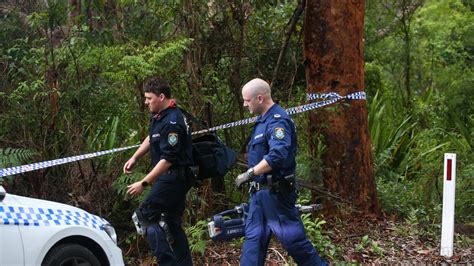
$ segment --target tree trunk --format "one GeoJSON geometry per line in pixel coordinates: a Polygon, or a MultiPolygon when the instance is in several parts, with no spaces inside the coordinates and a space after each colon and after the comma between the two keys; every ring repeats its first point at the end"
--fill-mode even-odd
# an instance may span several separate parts
{"type": "MultiPolygon", "coordinates": [[[[304,50],[305,68],[308,93],[320,93],[335,92],[344,95],[364,90],[363,39],[364,11],[364,1],[322,0],[320,1],[307,1],[305,18],[304,41],[304,50]]],[[[310,127],[314,140],[309,142],[312,152],[316,149],[314,143],[318,135],[322,135],[326,146],[322,159],[323,166],[322,175],[325,185],[330,192],[354,204],[352,208],[364,214],[374,213],[378,214],[380,210],[376,192],[376,186],[372,161],[370,136],[368,130],[368,118],[365,100],[354,100],[344,103],[338,102],[332,107],[323,108],[309,114],[310,127]]],[[[334,203],[328,200],[325,205],[331,212],[335,212],[334,203]]]]}

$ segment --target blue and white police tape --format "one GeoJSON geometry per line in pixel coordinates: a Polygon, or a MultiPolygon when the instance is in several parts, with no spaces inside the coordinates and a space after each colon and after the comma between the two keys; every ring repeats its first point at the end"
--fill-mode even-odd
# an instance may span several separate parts
{"type": "MultiPolygon", "coordinates": [[[[141,146],[139,145],[133,145],[104,151],[69,157],[65,158],[19,166],[2,169],[0,169],[0,177],[9,176],[31,171],[37,170],[80,160],[86,159],[130,149],[141,146]]],[[[337,102],[342,99],[357,100],[365,100],[366,96],[365,92],[358,92],[343,96],[333,92],[329,93],[310,93],[306,95],[309,101],[317,99],[329,99],[327,100],[321,101],[299,106],[286,109],[289,115],[292,115],[323,107],[337,102]]],[[[258,117],[252,117],[237,121],[194,132],[191,135],[196,135],[234,127],[254,123],[258,117]]]]}
{"type": "Polygon", "coordinates": [[[0,169],[0,177],[10,176],[22,173],[41,169],[72,162],[95,157],[103,155],[117,152],[134,148],[141,146],[139,145],[129,146],[120,148],[116,148],[108,150],[80,155],[74,156],[58,159],[25,165],[13,167],[8,168],[0,169]]]}
{"type": "Polygon", "coordinates": [[[341,96],[340,94],[332,92],[328,93],[308,93],[307,96],[307,100],[310,101],[317,99],[343,99],[356,100],[361,99],[365,100],[366,98],[366,93],[364,92],[357,92],[349,94],[345,96],[341,96]]]}
{"type": "Polygon", "coordinates": [[[98,216],[87,213],[83,211],[77,211],[46,208],[29,207],[7,206],[0,206],[0,224],[9,225],[40,226],[53,226],[76,225],[80,225],[93,228],[100,230],[104,230],[103,227],[107,222],[106,220],[98,216]]]}
{"type": "MultiPolygon", "coordinates": [[[[328,100],[317,102],[299,106],[286,109],[286,110],[289,115],[293,115],[315,109],[320,108],[327,105],[333,104],[337,102],[342,99],[346,99],[353,100],[360,99],[362,100],[367,98],[365,92],[356,92],[346,96],[342,96],[336,93],[311,94],[307,94],[308,100],[323,99],[328,99],[328,100]]],[[[193,132],[193,134],[199,134],[216,131],[221,129],[225,129],[248,124],[252,123],[256,121],[257,117],[252,117],[237,121],[213,127],[208,129],[204,129],[199,131],[193,132]]]]}

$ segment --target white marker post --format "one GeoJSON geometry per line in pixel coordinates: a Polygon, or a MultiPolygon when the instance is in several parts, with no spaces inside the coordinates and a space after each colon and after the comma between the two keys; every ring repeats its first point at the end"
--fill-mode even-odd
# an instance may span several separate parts
{"type": "Polygon", "coordinates": [[[451,257],[453,254],[454,223],[455,201],[455,192],[456,170],[456,154],[452,153],[444,153],[444,174],[443,197],[443,202],[442,225],[441,245],[440,254],[442,256],[451,257]]]}

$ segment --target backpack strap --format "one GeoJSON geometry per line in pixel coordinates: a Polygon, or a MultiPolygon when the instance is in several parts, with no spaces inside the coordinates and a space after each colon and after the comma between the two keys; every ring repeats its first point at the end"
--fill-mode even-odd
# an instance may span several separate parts
{"type": "Polygon", "coordinates": [[[202,128],[204,129],[208,129],[207,123],[197,118],[188,112],[184,109],[178,106],[177,107],[183,114],[187,118],[194,123],[198,125],[202,128]]]}

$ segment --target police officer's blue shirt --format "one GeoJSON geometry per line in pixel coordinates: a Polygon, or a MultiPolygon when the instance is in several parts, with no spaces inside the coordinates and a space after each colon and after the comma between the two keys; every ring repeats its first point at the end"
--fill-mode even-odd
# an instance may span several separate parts
{"type": "Polygon", "coordinates": [[[294,174],[296,167],[296,152],[297,142],[296,129],[294,124],[287,112],[278,104],[274,104],[270,108],[263,116],[258,116],[248,146],[248,163],[249,167],[255,166],[264,158],[272,168],[271,172],[253,178],[258,182],[266,182],[267,176],[272,175],[273,182],[287,175],[294,174]]]}
{"type": "Polygon", "coordinates": [[[193,161],[192,156],[192,140],[190,130],[181,111],[175,105],[173,101],[169,107],[158,114],[150,113],[150,120],[149,136],[150,142],[150,151],[152,163],[153,166],[157,164],[161,159],[165,159],[171,163],[173,168],[192,165],[193,161]]]}

